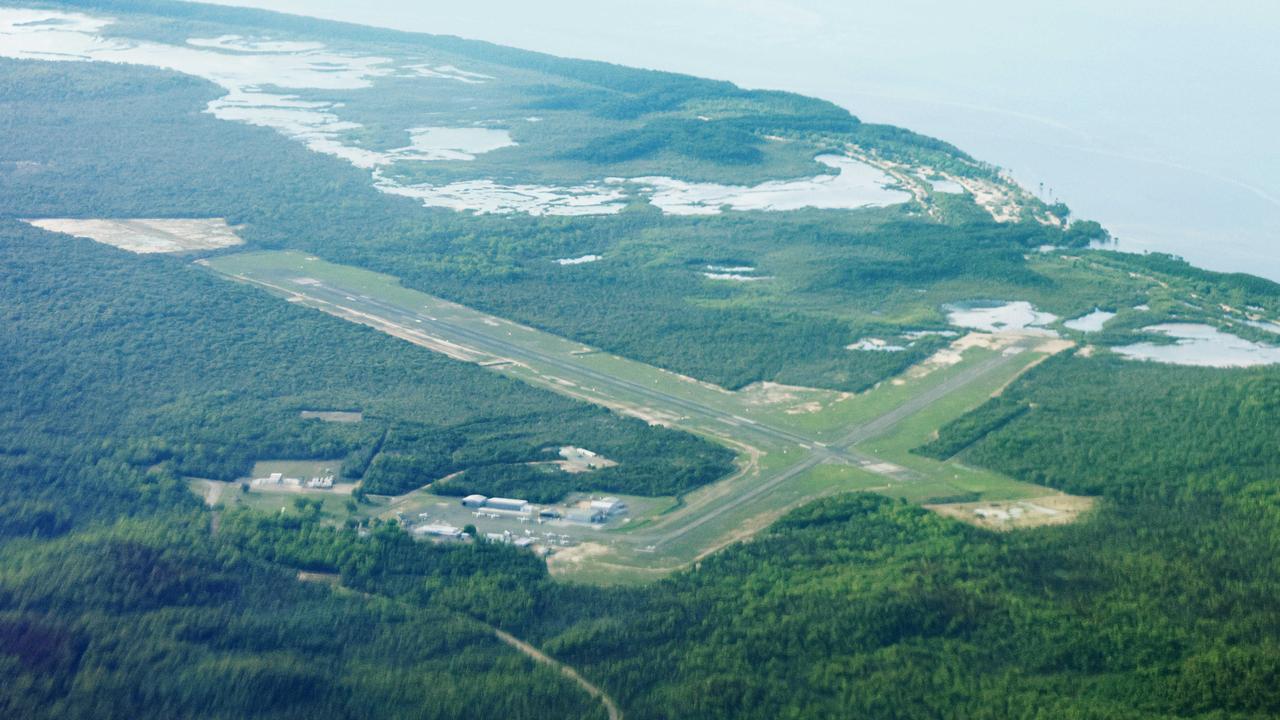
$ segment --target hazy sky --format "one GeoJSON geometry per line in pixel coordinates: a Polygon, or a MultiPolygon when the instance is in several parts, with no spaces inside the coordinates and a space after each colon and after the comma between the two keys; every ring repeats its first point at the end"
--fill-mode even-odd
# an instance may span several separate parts
{"type": "Polygon", "coordinates": [[[1216,268],[1257,270],[1280,279],[1280,141],[1274,128],[1280,109],[1280,5],[1275,1],[1036,0],[898,0],[874,3],[827,0],[649,0],[638,4],[567,0],[410,3],[391,0],[236,0],[227,2],[409,30],[453,34],[563,55],[598,59],[731,80],[745,86],[788,89],[837,101],[866,120],[896,123],[952,141],[982,159],[1010,168],[1033,190],[1043,181],[1080,214],[1101,219],[1132,247],[1169,249],[1216,268]]]}

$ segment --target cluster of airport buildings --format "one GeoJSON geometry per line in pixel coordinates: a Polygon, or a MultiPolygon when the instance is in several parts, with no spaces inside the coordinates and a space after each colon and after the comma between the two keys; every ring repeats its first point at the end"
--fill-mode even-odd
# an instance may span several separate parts
{"type": "Polygon", "coordinates": [[[258,486],[274,486],[297,487],[313,489],[332,489],[334,485],[334,479],[333,475],[316,476],[305,479],[284,477],[282,472],[270,473],[267,477],[253,479],[252,484],[258,486]]]}
{"type": "MultiPolygon", "coordinates": [[[[593,499],[579,506],[562,509],[551,507],[543,507],[537,511],[538,518],[544,520],[554,520],[563,519],[571,522],[590,523],[605,523],[609,518],[626,510],[626,504],[617,498],[607,497],[600,499],[593,499]]],[[[534,506],[524,499],[503,498],[472,494],[462,499],[461,504],[481,514],[494,513],[529,517],[534,514],[534,506]]]]}
{"type": "MultiPolygon", "coordinates": [[[[583,524],[600,524],[606,522],[612,517],[626,511],[627,505],[617,498],[609,497],[589,500],[569,507],[536,506],[524,499],[492,497],[476,494],[465,496],[461,501],[461,505],[472,510],[475,516],[494,519],[506,517],[526,522],[536,520],[539,524],[551,521],[564,521],[583,524]]],[[[464,539],[464,532],[451,524],[430,523],[416,526],[412,532],[418,535],[454,539],[464,539]]],[[[525,537],[515,536],[509,532],[499,533],[487,533],[486,538],[491,541],[509,542],[518,546],[527,546],[536,541],[528,531],[525,537]]],[[[557,536],[553,533],[545,533],[552,538],[560,537],[562,545],[568,536],[557,536]]]]}

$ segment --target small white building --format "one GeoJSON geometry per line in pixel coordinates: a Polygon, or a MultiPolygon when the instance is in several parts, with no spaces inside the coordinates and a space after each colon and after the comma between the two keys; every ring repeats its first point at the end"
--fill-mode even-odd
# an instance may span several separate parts
{"type": "Polygon", "coordinates": [[[425,524],[413,528],[412,533],[421,536],[430,536],[454,539],[460,539],[463,533],[461,529],[447,524],[425,524]]]}
{"type": "Polygon", "coordinates": [[[473,494],[467,496],[462,499],[461,504],[465,507],[483,507],[488,499],[485,495],[473,494]]]}

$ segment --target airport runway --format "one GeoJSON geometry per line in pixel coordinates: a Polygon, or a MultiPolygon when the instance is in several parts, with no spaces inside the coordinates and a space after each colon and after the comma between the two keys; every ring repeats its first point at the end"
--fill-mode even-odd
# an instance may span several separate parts
{"type": "Polygon", "coordinates": [[[444,340],[488,355],[533,367],[563,372],[570,380],[589,380],[595,392],[621,402],[637,396],[663,410],[723,427],[735,438],[795,447],[804,454],[801,460],[778,469],[743,492],[737,493],[667,532],[623,534],[612,537],[639,545],[656,547],[680,537],[702,525],[757,498],[793,478],[825,462],[849,463],[901,483],[918,479],[918,474],[907,468],[893,466],[855,449],[858,444],[883,434],[911,416],[948,395],[1014,361],[1016,354],[1007,352],[969,367],[879,416],[849,429],[841,438],[828,444],[794,431],[747,418],[623,378],[616,377],[581,364],[577,355],[544,352],[413,309],[364,295],[359,291],[313,280],[304,285],[284,277],[275,282],[237,274],[237,279],[306,299],[322,310],[349,317],[354,314],[371,315],[410,334],[421,334],[426,339],[444,340]]]}

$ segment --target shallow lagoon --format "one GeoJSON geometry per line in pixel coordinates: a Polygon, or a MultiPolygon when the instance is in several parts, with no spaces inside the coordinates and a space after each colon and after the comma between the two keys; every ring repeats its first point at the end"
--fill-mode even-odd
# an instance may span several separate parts
{"type": "Polygon", "coordinates": [[[928,180],[934,192],[949,194],[963,194],[967,192],[963,185],[953,180],[947,179],[939,180],[928,180]]]}
{"type": "Polygon", "coordinates": [[[384,192],[417,199],[427,206],[449,208],[461,211],[468,210],[480,213],[526,213],[532,215],[596,215],[618,213],[625,207],[626,195],[621,189],[591,185],[564,187],[529,184],[519,185],[503,185],[490,180],[467,180],[442,185],[420,184],[403,184],[374,171],[375,187],[384,192]]]}
{"type": "Polygon", "coordinates": [[[1280,323],[1264,320],[1247,320],[1243,322],[1247,325],[1276,334],[1280,334],[1280,323]]]}
{"type": "Polygon", "coordinates": [[[687,182],[667,177],[640,177],[625,181],[640,185],[650,192],[650,202],[669,214],[686,215],[718,214],[724,206],[736,210],[794,210],[808,207],[824,209],[847,209],[865,207],[881,207],[908,202],[911,198],[909,193],[889,186],[893,179],[876,168],[849,157],[834,155],[822,155],[815,158],[817,162],[837,170],[837,174],[792,180],[769,181],[755,186],[733,186],[710,183],[687,182]]]}
{"type": "Polygon", "coordinates": [[[1080,317],[1065,321],[1063,324],[1066,328],[1083,332],[1097,332],[1102,330],[1107,321],[1114,317],[1117,313],[1096,309],[1092,312],[1080,317]]]}
{"type": "Polygon", "coordinates": [[[1175,344],[1138,343],[1112,349],[1117,353],[1133,360],[1146,360],[1177,365],[1228,368],[1233,367],[1248,367],[1280,363],[1280,348],[1250,341],[1222,331],[1209,325],[1188,323],[1168,323],[1146,327],[1145,331],[1163,334],[1178,339],[1175,344]]]}
{"type": "Polygon", "coordinates": [[[516,145],[507,130],[501,129],[470,127],[466,128],[440,127],[421,127],[409,129],[411,139],[410,146],[401,152],[403,159],[430,160],[458,160],[467,161],[474,160],[476,155],[502,148],[516,145]]]}
{"type": "Polygon", "coordinates": [[[1043,327],[1057,321],[1057,316],[1037,310],[1029,301],[1015,301],[1001,304],[977,303],[967,303],[947,305],[943,308],[947,315],[947,321],[950,325],[991,333],[1009,331],[1019,331],[1050,335],[1056,334],[1043,327]]]}
{"type": "Polygon", "coordinates": [[[565,258],[557,259],[555,262],[562,266],[570,266],[595,262],[603,259],[601,255],[592,254],[585,255],[573,258],[565,258]]]}

